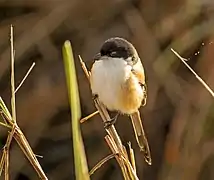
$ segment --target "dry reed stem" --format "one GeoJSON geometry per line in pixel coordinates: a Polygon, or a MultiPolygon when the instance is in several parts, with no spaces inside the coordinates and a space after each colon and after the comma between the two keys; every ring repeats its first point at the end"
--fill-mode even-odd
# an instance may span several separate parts
{"type": "MultiPolygon", "coordinates": [[[[12,125],[12,130],[8,136],[6,144],[4,150],[3,148],[3,153],[0,165],[1,169],[0,169],[2,172],[2,167],[5,166],[5,167],[9,167],[8,159],[9,149],[8,150],[11,141],[12,139],[10,138],[14,137],[14,138],[27,158],[28,159],[35,170],[40,178],[41,179],[47,180],[48,179],[42,169],[38,161],[29,144],[27,140],[21,130],[16,123],[16,125],[14,125],[14,123],[11,118],[10,120],[3,112],[2,114],[3,116],[6,122],[6,123],[10,125],[10,129],[12,125]]],[[[8,172],[6,168],[5,175],[9,173],[8,172]]]]}
{"type": "Polygon", "coordinates": [[[85,117],[80,120],[80,123],[84,123],[85,122],[91,118],[99,113],[99,111],[94,111],[96,112],[92,113],[89,115],[85,117]]]}
{"type": "MultiPolygon", "coordinates": [[[[9,149],[12,138],[14,137],[14,138],[27,158],[28,159],[35,170],[40,178],[41,179],[46,180],[48,179],[42,169],[37,159],[30,146],[28,142],[18,125],[16,124],[15,126],[14,124],[12,130],[8,136],[6,144],[4,148],[1,163],[1,168],[3,164],[4,166],[5,164],[5,179],[8,180],[9,176],[8,178],[9,171],[8,173],[9,163],[9,149]]],[[[13,122],[12,121],[12,120],[7,119],[7,121],[13,122]]]]}
{"type": "Polygon", "coordinates": [[[12,130],[9,134],[7,138],[6,144],[5,144],[3,152],[5,155],[5,180],[9,180],[9,151],[11,142],[15,131],[16,121],[16,111],[15,94],[15,86],[14,63],[14,52],[13,35],[13,27],[11,24],[10,33],[10,37],[11,55],[11,100],[12,118],[13,123],[12,130]]]}
{"type": "Polygon", "coordinates": [[[9,180],[9,152],[7,149],[3,152],[5,153],[5,158],[4,156],[5,160],[5,180],[9,180]]]}
{"type": "Polygon", "coordinates": [[[18,86],[15,90],[15,93],[18,91],[23,84],[24,82],[27,78],[30,73],[34,67],[35,66],[35,62],[33,62],[33,63],[29,69],[24,77],[18,86]]]}
{"type": "Polygon", "coordinates": [[[13,27],[11,24],[10,33],[10,37],[11,53],[11,103],[12,109],[11,107],[12,111],[12,119],[14,122],[15,124],[16,122],[16,110],[15,101],[16,103],[15,98],[15,79],[14,75],[15,77],[14,72],[15,74],[14,65],[14,51],[13,36],[13,27]]]}
{"type": "MultiPolygon", "coordinates": [[[[125,150],[124,152],[124,146],[123,146],[120,138],[113,124],[110,127],[105,129],[108,135],[105,138],[113,154],[117,153],[116,159],[121,168],[123,175],[125,179],[130,180],[128,179],[138,180],[136,173],[133,168],[127,157],[127,154],[125,150]]],[[[96,108],[97,108],[104,123],[111,120],[109,119],[111,119],[108,113],[108,112],[104,106],[99,100],[97,97],[94,101],[96,108]]],[[[90,73],[87,69],[85,64],[81,57],[79,55],[79,59],[83,70],[90,84],[90,73]]]]}
{"type": "Polygon", "coordinates": [[[214,96],[214,92],[212,90],[207,84],[194,70],[186,63],[186,59],[181,56],[172,48],[171,47],[171,51],[181,60],[190,71],[194,74],[197,79],[206,89],[211,95],[213,98],[214,96]]]}
{"type": "Polygon", "coordinates": [[[123,176],[125,179],[125,180],[129,180],[128,176],[129,178],[129,176],[127,172],[127,170],[124,163],[121,158],[121,154],[120,154],[118,149],[117,146],[112,138],[108,135],[107,136],[106,134],[105,139],[112,152],[117,154],[119,155],[115,157],[117,162],[118,162],[119,165],[121,169],[123,176]]]}
{"type": "Polygon", "coordinates": [[[4,166],[5,168],[5,180],[9,180],[9,155],[10,145],[13,138],[14,136],[14,138],[19,145],[21,149],[24,153],[37,173],[40,178],[41,179],[46,180],[48,179],[42,169],[28,142],[21,130],[18,126],[16,122],[16,112],[15,97],[15,93],[21,86],[29,74],[32,69],[34,65],[32,66],[31,67],[25,76],[16,90],[15,89],[14,67],[14,56],[13,35],[13,26],[11,25],[10,33],[11,51],[11,94],[12,92],[11,100],[12,114],[12,118],[8,110],[8,114],[5,114],[5,113],[2,108],[1,113],[1,115],[3,118],[5,122],[5,126],[9,125],[10,129],[12,126],[12,129],[7,138],[7,140],[3,150],[3,153],[0,165],[0,170],[1,172],[4,166]]]}
{"type": "Polygon", "coordinates": [[[5,159],[5,155],[4,151],[3,151],[0,163],[0,174],[1,176],[4,166],[5,159]]]}
{"type": "Polygon", "coordinates": [[[14,137],[16,141],[17,142],[31,164],[41,179],[47,180],[48,179],[42,169],[42,168],[39,163],[28,142],[24,135],[19,127],[17,127],[15,132],[14,137]]]}
{"type": "Polygon", "coordinates": [[[12,130],[13,131],[9,132],[9,134],[7,138],[6,144],[5,144],[3,152],[5,155],[4,159],[5,158],[4,162],[5,164],[4,163],[5,167],[5,180],[9,180],[9,152],[10,146],[13,136],[15,132],[15,122],[12,128],[12,130]]]}
{"type": "Polygon", "coordinates": [[[117,154],[112,154],[108,155],[108,156],[104,158],[100,161],[93,167],[89,173],[90,176],[95,173],[96,170],[98,169],[108,161],[115,157],[117,154]]]}
{"type": "Polygon", "coordinates": [[[136,165],[135,160],[134,151],[131,146],[131,142],[128,143],[130,154],[130,160],[133,168],[136,173],[136,165]]]}

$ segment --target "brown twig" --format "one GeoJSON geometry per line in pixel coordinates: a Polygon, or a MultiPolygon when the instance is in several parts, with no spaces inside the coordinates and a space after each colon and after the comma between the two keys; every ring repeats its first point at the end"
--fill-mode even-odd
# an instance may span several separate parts
{"type": "Polygon", "coordinates": [[[5,169],[5,180],[9,180],[9,152],[6,148],[4,151],[5,156],[4,157],[5,161],[4,159],[5,163],[5,167],[4,165],[5,169]]]}
{"type": "Polygon", "coordinates": [[[3,171],[5,159],[5,155],[4,151],[3,151],[0,163],[0,177],[3,171]]]}
{"type": "Polygon", "coordinates": [[[171,47],[171,51],[181,60],[190,71],[194,74],[197,79],[206,89],[211,95],[213,98],[214,96],[214,92],[212,90],[207,84],[194,70],[186,63],[186,59],[182,57],[172,48],[171,47]]]}
{"type": "Polygon", "coordinates": [[[4,148],[5,160],[5,180],[9,180],[9,151],[11,142],[15,131],[16,121],[16,114],[15,97],[15,86],[14,69],[14,53],[13,36],[13,27],[11,24],[10,33],[10,37],[11,55],[11,100],[12,118],[13,123],[14,121],[13,127],[7,138],[6,144],[4,148]]]}
{"type": "Polygon", "coordinates": [[[18,86],[15,90],[15,93],[17,93],[17,92],[23,84],[26,79],[34,67],[35,66],[35,62],[33,62],[33,63],[29,69],[24,77],[18,86]]]}
{"type": "Polygon", "coordinates": [[[15,84],[14,71],[15,73],[14,68],[14,52],[13,37],[13,27],[11,24],[10,33],[10,37],[11,53],[11,98],[12,114],[12,118],[15,123],[16,123],[16,113],[15,98],[15,84]]]}
{"type": "Polygon", "coordinates": [[[136,173],[136,165],[135,160],[134,151],[131,146],[131,142],[128,143],[129,148],[130,156],[131,163],[134,170],[136,173]]]}
{"type": "Polygon", "coordinates": [[[117,154],[119,155],[115,157],[121,169],[123,176],[125,179],[125,180],[129,180],[130,179],[128,174],[127,172],[127,168],[125,166],[124,162],[122,161],[121,154],[120,154],[118,149],[117,146],[112,138],[108,135],[107,136],[106,134],[105,139],[112,152],[117,154]]]}
{"type": "Polygon", "coordinates": [[[91,118],[99,113],[99,111],[95,111],[95,112],[85,117],[80,120],[80,123],[83,123],[91,118]]]}
{"type": "MultiPolygon", "coordinates": [[[[16,91],[15,92],[14,63],[14,56],[13,35],[13,26],[11,25],[10,37],[11,47],[11,91],[12,95],[11,99],[12,115],[11,117],[10,113],[7,108],[2,99],[0,97],[1,103],[1,114],[0,114],[5,122],[5,126],[10,128],[12,127],[11,131],[10,131],[5,145],[3,151],[3,153],[0,165],[0,172],[2,172],[4,166],[5,174],[5,180],[9,180],[9,155],[10,145],[13,138],[14,136],[14,138],[19,145],[21,149],[24,153],[37,173],[40,178],[41,179],[46,180],[48,179],[42,169],[38,161],[29,144],[27,140],[19,127],[18,127],[16,119],[16,112],[15,97],[15,93],[21,86],[27,77],[30,72],[32,68],[32,66],[25,76],[18,87],[16,91]]],[[[0,124],[3,125],[3,124],[4,123],[0,124]]]]}
{"type": "Polygon", "coordinates": [[[15,132],[14,137],[16,141],[17,142],[31,164],[37,173],[40,178],[41,179],[46,180],[48,179],[42,169],[42,168],[39,163],[28,142],[23,133],[19,127],[17,127],[15,132]]]}
{"type": "Polygon", "coordinates": [[[111,154],[109,155],[108,156],[104,158],[100,161],[90,170],[89,175],[91,176],[93,174],[95,174],[93,173],[108,161],[115,157],[117,154],[111,154]]]}
{"type": "Polygon", "coordinates": [[[4,162],[5,160],[5,180],[9,180],[9,152],[10,146],[13,136],[15,132],[15,123],[14,125],[11,132],[9,134],[7,138],[6,144],[5,144],[3,152],[5,154],[4,158],[5,158],[4,162]]]}
{"type": "MultiPolygon", "coordinates": [[[[13,136],[14,138],[23,152],[26,156],[28,160],[29,160],[31,164],[34,168],[40,178],[41,179],[46,180],[48,179],[42,169],[40,165],[27,140],[21,130],[18,126],[17,124],[13,126],[12,130],[8,136],[6,144],[4,148],[1,162],[1,166],[0,166],[1,168],[3,164],[6,167],[4,168],[9,167],[8,158],[7,160],[9,153],[9,149],[12,138],[13,136]]],[[[9,174],[8,173],[7,169],[5,169],[5,175],[9,174]]],[[[11,121],[13,120],[7,119],[7,121],[11,121]]],[[[6,177],[8,178],[7,175],[6,177]]]]}
{"type": "Polygon", "coordinates": [[[85,74],[89,81],[90,83],[90,73],[87,69],[85,64],[80,55],[78,56],[83,70],[85,74]]]}

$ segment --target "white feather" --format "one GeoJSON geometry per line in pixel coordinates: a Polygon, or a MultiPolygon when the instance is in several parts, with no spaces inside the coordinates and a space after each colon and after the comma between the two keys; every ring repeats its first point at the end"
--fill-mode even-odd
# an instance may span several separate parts
{"type": "MultiPolygon", "coordinates": [[[[136,109],[130,109],[128,113],[127,110],[122,109],[119,97],[120,97],[121,89],[123,85],[130,76],[132,72],[131,73],[132,66],[128,65],[126,61],[121,58],[113,58],[103,57],[102,60],[96,61],[95,62],[91,70],[91,86],[92,92],[93,94],[97,94],[101,102],[110,110],[117,110],[123,113],[127,113],[128,114],[137,110],[139,107],[134,108],[136,109]]],[[[135,81],[135,86],[139,97],[141,102],[143,96],[143,91],[139,84],[137,77],[135,81]]]]}

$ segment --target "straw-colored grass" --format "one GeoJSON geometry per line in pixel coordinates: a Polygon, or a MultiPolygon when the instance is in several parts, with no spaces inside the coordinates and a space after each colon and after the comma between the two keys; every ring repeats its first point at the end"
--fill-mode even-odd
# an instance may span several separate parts
{"type": "Polygon", "coordinates": [[[13,28],[12,25],[10,31],[11,53],[11,102],[12,116],[2,98],[0,96],[0,124],[4,127],[8,128],[9,131],[6,143],[3,149],[3,152],[0,164],[0,176],[2,173],[4,169],[4,176],[5,180],[9,180],[10,179],[9,172],[9,154],[11,142],[13,138],[14,138],[21,149],[37,173],[40,179],[46,180],[48,179],[43,171],[43,170],[38,161],[35,154],[34,154],[32,149],[23,133],[19,127],[16,120],[16,110],[15,95],[18,90],[22,85],[26,79],[35,64],[33,64],[17,88],[15,88],[14,66],[14,56],[13,28]]]}

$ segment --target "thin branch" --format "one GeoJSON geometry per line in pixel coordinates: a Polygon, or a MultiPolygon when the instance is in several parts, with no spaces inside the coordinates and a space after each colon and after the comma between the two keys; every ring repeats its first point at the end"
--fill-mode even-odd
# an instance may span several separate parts
{"type": "Polygon", "coordinates": [[[9,134],[7,138],[7,141],[5,145],[3,153],[4,153],[4,157],[5,173],[5,180],[9,180],[9,151],[11,142],[15,131],[16,123],[16,113],[15,96],[15,86],[14,63],[14,53],[13,36],[13,27],[11,24],[10,32],[10,36],[11,54],[11,102],[12,114],[12,118],[14,122],[12,130],[9,134]]]}
{"type": "Polygon", "coordinates": [[[104,158],[100,161],[93,167],[89,173],[90,177],[93,173],[94,175],[94,172],[97,170],[108,161],[116,156],[118,154],[112,154],[108,155],[108,156],[104,158]]]}
{"type": "Polygon", "coordinates": [[[132,172],[130,173],[129,173],[131,177],[131,179],[138,180],[139,180],[139,179],[136,174],[133,168],[132,167],[132,166],[129,160],[126,160],[128,159],[123,156],[121,156],[125,163],[128,169],[128,171],[132,172]]]}
{"type": "Polygon", "coordinates": [[[200,76],[186,63],[186,59],[182,57],[172,48],[171,47],[171,51],[182,61],[185,65],[195,76],[198,80],[206,89],[211,95],[213,98],[214,96],[214,92],[212,90],[200,76]]]}
{"type": "Polygon", "coordinates": [[[83,70],[86,75],[86,76],[88,79],[90,83],[90,75],[91,75],[89,71],[87,69],[85,64],[80,55],[78,55],[81,65],[83,70]]]}
{"type": "Polygon", "coordinates": [[[5,171],[4,169],[5,175],[5,180],[9,180],[9,152],[6,148],[5,153],[5,159],[4,162],[5,160],[4,166],[5,164],[5,171]]]}
{"type": "Polygon", "coordinates": [[[131,146],[131,142],[128,143],[129,148],[130,156],[131,163],[134,171],[136,172],[136,165],[135,160],[134,151],[131,146]]]}
{"type": "Polygon", "coordinates": [[[15,93],[18,91],[23,84],[26,79],[34,67],[35,66],[35,62],[33,62],[33,63],[29,69],[24,77],[18,86],[15,90],[15,93]]]}
{"type": "Polygon", "coordinates": [[[3,150],[3,152],[0,163],[0,176],[1,176],[4,168],[5,158],[5,152],[3,150]]]}
{"type": "Polygon", "coordinates": [[[86,121],[99,113],[99,111],[95,111],[95,112],[85,117],[80,120],[80,123],[84,123],[86,121]]]}
{"type": "Polygon", "coordinates": [[[16,123],[16,113],[15,98],[15,82],[14,71],[15,73],[14,68],[14,46],[13,42],[14,44],[13,39],[13,27],[11,24],[10,33],[10,37],[11,53],[11,95],[12,93],[11,98],[12,114],[13,121],[16,123]]]}
{"type": "Polygon", "coordinates": [[[5,180],[9,180],[9,151],[11,142],[13,138],[13,136],[15,132],[15,127],[16,129],[15,122],[11,132],[9,134],[7,138],[7,139],[4,149],[5,157],[5,161],[4,159],[5,163],[4,163],[5,165],[5,180]]]}
{"type": "Polygon", "coordinates": [[[122,160],[120,151],[119,153],[119,148],[118,150],[117,146],[112,137],[109,136],[111,135],[107,135],[106,134],[105,139],[113,154],[118,154],[118,156],[115,156],[116,159],[121,169],[123,176],[125,180],[129,180],[129,176],[127,172],[127,169],[123,161],[122,160]]]}
{"type": "MultiPolygon", "coordinates": [[[[0,173],[2,172],[3,168],[4,166],[5,168],[5,180],[9,180],[9,155],[10,145],[13,138],[14,136],[14,138],[20,147],[23,152],[26,156],[37,173],[40,178],[41,179],[46,180],[48,179],[44,173],[38,161],[29,144],[27,140],[19,127],[18,127],[16,119],[15,98],[15,92],[14,63],[14,57],[13,36],[13,26],[11,25],[10,39],[11,45],[11,91],[12,95],[11,100],[12,113],[12,117],[1,97],[0,98],[0,114],[3,118],[4,121],[5,119],[5,125],[4,123],[0,123],[0,125],[7,126],[8,124],[8,127],[12,128],[12,129],[7,138],[6,144],[5,144],[0,164],[0,173]]],[[[25,78],[24,76],[24,79],[20,84],[23,84],[24,81],[28,75],[29,74],[28,72],[25,78]]],[[[18,88],[22,86],[20,85],[20,86],[18,88]]]]}
{"type": "Polygon", "coordinates": [[[40,178],[40,179],[47,180],[48,180],[48,179],[43,171],[41,166],[38,161],[35,155],[26,138],[19,127],[17,127],[15,132],[14,137],[16,141],[20,147],[23,152],[26,156],[37,173],[40,178]]]}
{"type": "Polygon", "coordinates": [[[35,156],[39,158],[43,158],[43,156],[41,155],[34,154],[35,156]]]}
{"type": "Polygon", "coordinates": [[[4,123],[0,122],[0,125],[4,127],[12,129],[10,128],[12,127],[4,123]]]}

